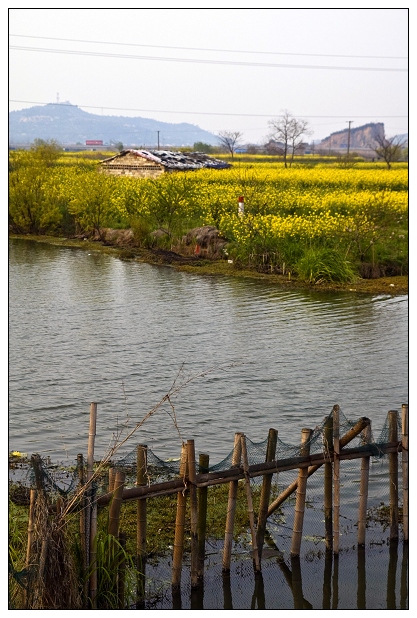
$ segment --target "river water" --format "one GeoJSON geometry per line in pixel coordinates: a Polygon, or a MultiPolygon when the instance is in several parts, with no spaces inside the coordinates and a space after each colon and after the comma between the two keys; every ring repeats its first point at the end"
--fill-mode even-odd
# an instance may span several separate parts
{"type": "Polygon", "coordinates": [[[316,427],[337,403],[347,418],[370,417],[375,434],[382,428],[388,411],[408,402],[408,297],[374,296],[279,289],[267,283],[233,278],[205,277],[178,272],[169,267],[122,261],[109,255],[15,239],[9,244],[9,450],[48,455],[53,459],[74,459],[77,453],[87,451],[90,401],[98,404],[96,455],[102,456],[115,438],[119,440],[174,388],[180,388],[148,418],[132,439],[121,448],[120,454],[130,451],[138,443],[146,443],[160,458],[178,458],[182,439],[195,439],[196,452],[208,452],[213,464],[227,455],[233,446],[234,433],[241,430],[254,442],[266,439],[270,426],[278,429],[280,440],[298,444],[302,427],[316,427]]]}
{"type": "MultiPolygon", "coordinates": [[[[9,451],[16,450],[74,464],[77,453],[87,453],[90,402],[97,402],[96,458],[103,455],[153,410],[138,431],[117,451],[120,456],[131,453],[138,443],[145,443],[161,459],[179,458],[182,439],[195,439],[196,451],[209,453],[211,465],[220,462],[232,450],[235,431],[242,431],[255,443],[266,439],[270,426],[278,430],[280,440],[294,445],[300,442],[301,428],[318,426],[337,403],[349,421],[365,415],[371,419],[374,436],[379,436],[389,411],[408,402],[408,297],[358,295],[353,292],[327,294],[314,291],[285,290],[263,282],[223,277],[205,277],[176,272],[173,268],[123,261],[101,253],[14,239],[9,243],[9,451]],[[170,399],[159,405],[168,393],[170,399]]],[[[375,524],[367,530],[367,556],[355,552],[359,469],[343,466],[342,549],[340,559],[329,566],[323,558],[323,543],[316,544],[323,533],[322,481],[314,475],[309,482],[309,507],[303,538],[304,557],[298,566],[289,561],[293,508],[290,504],[282,522],[268,519],[268,530],[286,561],[265,560],[262,580],[254,578],[247,547],[233,560],[231,580],[222,579],[221,550],[208,552],[204,597],[190,593],[188,564],[184,568],[181,598],[170,598],[170,588],[151,609],[286,609],[306,607],[329,609],[404,609],[408,607],[408,546],[388,545],[388,531],[375,524]]],[[[372,464],[369,507],[389,501],[386,462],[372,464]]],[[[158,564],[149,575],[156,586],[170,581],[170,565],[158,564]]],[[[283,487],[291,482],[279,474],[283,487]]]]}

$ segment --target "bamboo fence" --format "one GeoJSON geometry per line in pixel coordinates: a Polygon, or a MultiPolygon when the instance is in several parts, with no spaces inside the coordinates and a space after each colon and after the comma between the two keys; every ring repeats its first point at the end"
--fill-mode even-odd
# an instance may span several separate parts
{"type": "MultiPolygon", "coordinates": [[[[324,466],[324,534],[326,551],[335,555],[339,554],[340,518],[340,464],[344,461],[361,459],[360,475],[357,541],[359,548],[365,545],[370,458],[375,453],[371,443],[371,424],[368,418],[362,416],[344,435],[340,436],[339,407],[335,405],[323,429],[323,452],[311,453],[309,449],[312,430],[306,427],[302,431],[299,455],[276,460],[277,430],[269,429],[265,461],[250,465],[248,460],[247,441],[244,433],[236,432],[231,466],[223,470],[209,471],[209,458],[207,454],[200,454],[197,466],[194,440],[187,440],[182,446],[179,478],[167,481],[149,484],[147,473],[148,446],[141,444],[137,446],[137,474],[135,487],[125,487],[125,472],[110,468],[108,491],[99,497],[94,497],[94,443],[96,431],[97,404],[90,405],[90,429],[89,433],[86,478],[84,478],[82,454],[78,456],[79,484],[86,487],[80,506],[80,537],[84,543],[83,561],[91,570],[88,587],[84,592],[84,608],[89,598],[89,608],[96,609],[97,573],[94,567],[96,556],[97,508],[109,507],[108,533],[123,546],[125,542],[125,534],[120,529],[120,518],[124,503],[137,500],[137,524],[136,547],[138,572],[137,591],[138,607],[144,607],[145,593],[145,574],[147,555],[147,499],[176,494],[177,503],[172,563],[172,586],[173,596],[180,589],[183,566],[185,523],[187,500],[190,506],[191,548],[190,576],[192,589],[197,589],[203,582],[207,520],[207,491],[209,487],[224,484],[229,486],[227,513],[224,538],[222,571],[229,574],[239,480],[244,483],[252,547],[253,566],[255,574],[261,572],[267,520],[290,495],[295,494],[294,517],[291,546],[291,558],[294,563],[294,576],[296,581],[296,568],[301,548],[308,479],[320,468],[324,466]],[[275,473],[298,469],[298,477],[270,502],[272,477],[275,473]],[[262,477],[262,483],[258,515],[254,511],[250,480],[257,477],[262,477]],[[364,444],[351,448],[347,447],[360,434],[364,444]]],[[[399,475],[398,454],[402,452],[402,503],[403,541],[408,544],[408,405],[403,404],[401,412],[401,440],[398,436],[398,412],[392,409],[388,414],[389,427],[388,442],[378,444],[379,453],[389,455],[389,499],[390,542],[397,543],[399,538],[399,475]]],[[[33,531],[32,513],[36,492],[42,491],[39,463],[33,455],[37,490],[31,490],[31,507],[29,513],[27,559],[29,564],[33,531]]],[[[124,566],[118,564],[119,574],[118,587],[121,607],[123,603],[124,566]]],[[[303,608],[303,599],[301,595],[298,604],[303,608]]]]}

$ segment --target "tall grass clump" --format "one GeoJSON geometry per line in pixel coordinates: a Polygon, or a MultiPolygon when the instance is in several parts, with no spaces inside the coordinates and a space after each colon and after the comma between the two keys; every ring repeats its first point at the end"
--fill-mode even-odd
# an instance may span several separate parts
{"type": "Polygon", "coordinates": [[[299,278],[303,281],[316,284],[327,282],[335,283],[342,282],[346,283],[353,282],[356,278],[355,270],[349,261],[342,256],[335,249],[325,248],[313,248],[306,251],[303,256],[296,264],[295,268],[299,278]]]}

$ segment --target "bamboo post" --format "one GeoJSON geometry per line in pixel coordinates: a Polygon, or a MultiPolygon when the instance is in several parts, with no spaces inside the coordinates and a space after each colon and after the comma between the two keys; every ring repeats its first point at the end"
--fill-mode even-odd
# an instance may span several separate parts
{"type": "Polygon", "coordinates": [[[173,554],[172,581],[172,588],[177,591],[180,587],[182,564],[184,545],[184,532],[185,524],[186,502],[186,497],[185,493],[187,488],[186,478],[187,462],[187,449],[185,444],[183,444],[181,454],[180,475],[184,480],[184,488],[177,493],[177,508],[173,554]]]}
{"type": "Polygon", "coordinates": [[[198,585],[198,512],[196,480],[196,472],[195,447],[194,440],[187,440],[187,450],[188,476],[190,488],[190,516],[191,538],[191,587],[195,589],[198,585]]]}
{"type": "MultiPolygon", "coordinates": [[[[263,477],[260,499],[257,530],[257,544],[259,556],[259,560],[261,560],[266,528],[267,517],[273,473],[269,474],[265,474],[263,477]]],[[[274,461],[276,453],[276,447],[277,443],[278,431],[271,428],[269,430],[266,457],[265,461],[268,462],[274,461]]]]}
{"type": "MultiPolygon", "coordinates": [[[[398,452],[393,453],[389,453],[389,474],[390,496],[390,541],[398,541],[398,452]]],[[[389,432],[389,442],[398,442],[398,428],[397,424],[398,420],[398,413],[395,409],[388,412],[389,432]]]]}
{"type": "Polygon", "coordinates": [[[324,510],[325,532],[325,539],[326,551],[331,551],[333,544],[333,519],[332,515],[333,505],[332,486],[333,482],[332,475],[332,462],[333,440],[333,416],[329,415],[324,427],[324,453],[327,460],[324,466],[324,510]]]}
{"type": "MultiPolygon", "coordinates": [[[[229,490],[227,511],[225,533],[225,537],[223,555],[223,562],[222,569],[224,573],[230,571],[231,555],[233,536],[237,494],[238,486],[238,481],[231,481],[229,484],[229,490]]],[[[241,455],[241,436],[243,435],[240,431],[235,434],[234,446],[232,458],[232,468],[240,467],[241,455]]]]}
{"type": "Polygon", "coordinates": [[[34,489],[30,489],[30,500],[28,520],[28,539],[27,543],[26,564],[26,568],[28,568],[30,564],[31,553],[32,549],[32,543],[34,527],[34,511],[37,494],[37,491],[34,489]]]}
{"type": "Polygon", "coordinates": [[[339,457],[340,453],[340,418],[339,413],[340,409],[338,405],[333,406],[333,443],[334,455],[333,478],[334,502],[334,522],[333,545],[333,551],[336,556],[339,552],[340,522],[340,461],[339,457]]]}
{"type": "MultiPolygon", "coordinates": [[[[198,507],[198,578],[202,580],[204,573],[205,545],[207,519],[207,509],[208,487],[202,487],[197,489],[198,507]]],[[[200,474],[208,472],[209,468],[209,454],[200,453],[199,458],[199,472],[200,474]]]]}
{"type": "Polygon", "coordinates": [[[252,540],[252,550],[255,572],[259,572],[261,569],[256,537],[256,531],[254,517],[253,503],[251,489],[250,485],[249,468],[247,451],[246,438],[244,434],[241,435],[242,455],[243,467],[245,478],[245,486],[247,499],[249,520],[252,540]]]}
{"type": "Polygon", "coordinates": [[[109,547],[110,553],[108,562],[109,566],[109,576],[113,578],[113,583],[110,590],[117,595],[119,608],[122,601],[120,596],[121,592],[119,585],[119,578],[120,574],[119,570],[122,564],[123,560],[122,554],[119,550],[118,545],[119,535],[120,515],[122,503],[122,497],[125,480],[125,472],[118,470],[114,477],[114,484],[113,495],[109,510],[108,533],[110,536],[109,547]]]}
{"type": "Polygon", "coordinates": [[[409,429],[408,410],[408,404],[402,404],[402,473],[403,495],[403,541],[408,544],[409,538],[409,448],[408,439],[409,441],[408,433],[409,429]]]}
{"type": "Polygon", "coordinates": [[[34,472],[36,488],[39,492],[44,490],[44,482],[42,470],[42,461],[40,455],[36,453],[31,456],[31,461],[34,472]]]}
{"type": "Polygon", "coordinates": [[[90,498],[87,516],[90,521],[90,530],[88,563],[90,568],[89,591],[90,601],[92,609],[96,609],[97,581],[96,559],[97,555],[96,541],[97,525],[97,505],[95,499],[95,492],[92,484],[94,461],[94,448],[96,432],[97,408],[97,404],[93,401],[90,405],[90,418],[89,431],[87,461],[87,482],[89,485],[89,496],[90,498]]]}
{"type": "MultiPolygon", "coordinates": [[[[80,540],[82,556],[82,565],[83,573],[87,572],[88,562],[88,547],[87,532],[89,528],[86,521],[87,515],[89,512],[87,508],[87,502],[84,490],[82,489],[85,483],[84,472],[84,458],[82,454],[77,454],[77,466],[79,483],[82,493],[81,502],[79,528],[80,526],[80,540]]],[[[83,593],[83,609],[86,609],[86,603],[88,595],[88,582],[86,578],[83,593]]]]}
{"type": "MultiPolygon", "coordinates": [[[[298,486],[297,490],[292,539],[291,550],[291,556],[299,556],[300,552],[304,516],[306,492],[308,473],[308,468],[300,468],[298,475],[298,486]]],[[[310,441],[312,430],[307,428],[302,428],[300,455],[305,456],[309,455],[310,447],[310,441]]]]}
{"type": "MultiPolygon", "coordinates": [[[[369,476],[370,464],[370,457],[369,456],[361,458],[361,472],[359,494],[359,506],[358,529],[358,547],[365,547],[366,527],[367,503],[368,499],[369,476]]],[[[369,444],[371,440],[371,427],[370,425],[364,429],[363,433],[364,441],[369,444]]]]}
{"type": "MultiPolygon", "coordinates": [[[[362,417],[345,435],[340,438],[340,449],[344,447],[360,433],[370,422],[368,418],[362,417]]],[[[283,491],[271,504],[268,509],[267,518],[298,488],[298,480],[296,480],[283,491]]],[[[308,467],[308,476],[309,477],[320,468],[323,464],[318,464],[308,467]]]]}
{"type": "Polygon", "coordinates": [[[88,442],[87,465],[87,481],[90,481],[93,475],[94,455],[94,449],[96,433],[97,409],[97,404],[93,402],[90,405],[90,416],[89,433],[88,442]]]}
{"type": "MultiPolygon", "coordinates": [[[[137,538],[136,543],[137,565],[138,574],[137,591],[137,602],[140,604],[144,602],[145,586],[146,555],[147,547],[147,500],[144,498],[137,501],[137,538]]],[[[147,473],[147,445],[139,444],[137,447],[137,486],[145,486],[147,473]]]]}
{"type": "Polygon", "coordinates": [[[116,472],[117,472],[116,468],[111,467],[108,471],[108,492],[113,494],[115,481],[116,472]]]}
{"type": "Polygon", "coordinates": [[[125,480],[125,474],[122,470],[117,471],[115,476],[114,491],[112,500],[109,511],[108,534],[113,536],[117,540],[119,533],[120,513],[123,500],[122,499],[123,491],[125,480]]]}

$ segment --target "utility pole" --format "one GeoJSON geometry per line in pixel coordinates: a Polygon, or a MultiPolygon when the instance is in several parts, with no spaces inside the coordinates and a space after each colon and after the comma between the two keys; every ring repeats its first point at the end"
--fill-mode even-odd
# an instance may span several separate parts
{"type": "Polygon", "coordinates": [[[159,137],[160,132],[158,129],[157,134],[157,148],[159,151],[160,146],[159,137]]]}
{"type": "Polygon", "coordinates": [[[347,155],[349,158],[350,148],[350,135],[351,125],[353,121],[347,121],[349,126],[348,127],[348,140],[347,151],[347,155]]]}

